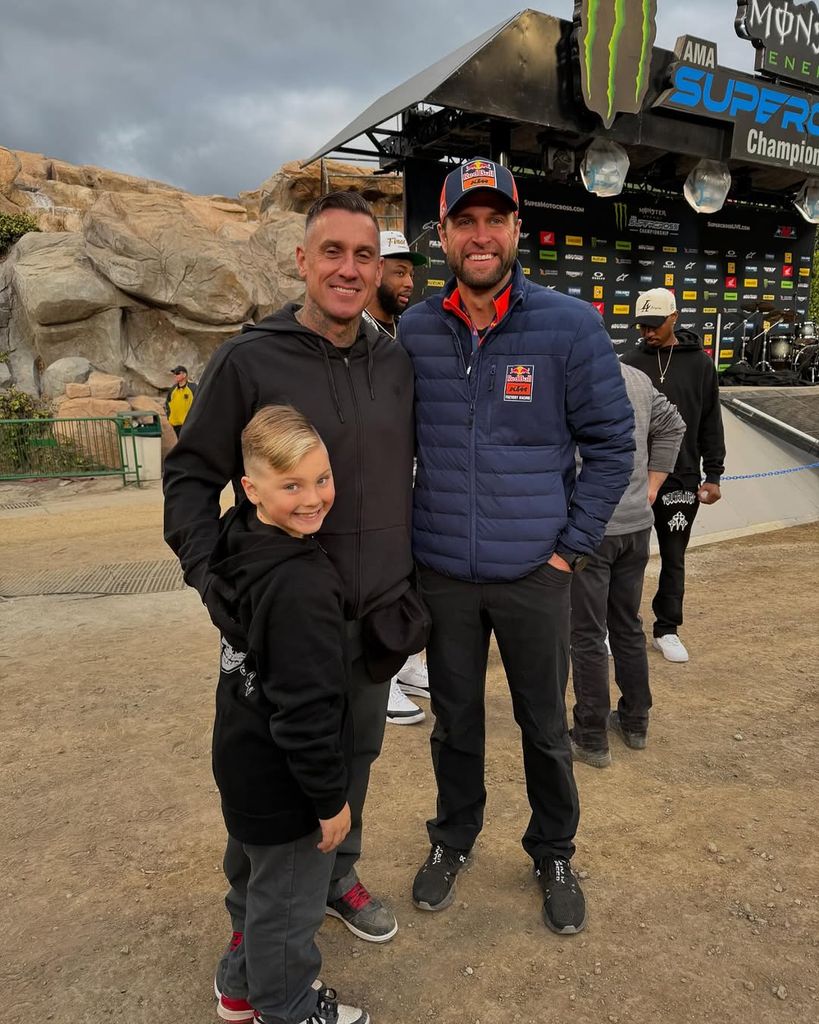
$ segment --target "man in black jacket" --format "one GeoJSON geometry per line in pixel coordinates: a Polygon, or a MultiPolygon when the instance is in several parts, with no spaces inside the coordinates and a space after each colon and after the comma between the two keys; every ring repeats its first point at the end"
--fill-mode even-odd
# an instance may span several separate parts
{"type": "MultiPolygon", "coordinates": [[[[326,912],[341,919],[354,934],[369,941],[385,942],[398,931],[394,916],[359,883],[355,865],[361,853],[361,817],[372,763],[379,754],[384,730],[390,676],[368,671],[361,623],[367,614],[391,603],[412,569],[410,530],[413,447],[413,373],[406,353],[389,339],[362,324],[361,314],[380,282],[379,226],[366,201],[356,193],[338,192],[316,200],[307,215],[304,244],[296,249],[297,267],[307,286],[304,306],[288,305],[219,348],[206,369],[183,435],[165,463],[165,538],[181,560],[186,581],[198,590],[213,620],[229,643],[234,626],[228,613],[234,596],[207,569],[217,535],[220,490],[231,480],[238,495],[242,468],[240,433],[257,409],[270,404],[292,404],[317,427],[336,471],[344,483],[322,529],[322,543],[341,578],[353,657],[350,703],[354,722],[355,743],[348,795],[353,828],[338,849],[326,912]]],[[[229,842],[225,867],[242,873],[250,867],[229,842]]],[[[241,910],[234,909],[234,932],[242,932],[241,910]]]]}
{"type": "Polygon", "coordinates": [[[720,479],[724,470],[725,448],[716,367],[704,351],[698,335],[686,330],[675,332],[677,312],[674,294],[665,288],[656,288],[639,295],[636,306],[636,318],[642,337],[639,347],[623,356],[623,361],[643,371],[658,390],[676,406],[687,427],[675,466],[658,493],[653,510],[661,558],[660,578],[652,606],[654,614],[653,645],[669,662],[688,662],[688,653],[677,633],[682,622],[685,573],[684,559],[699,504],[710,505],[721,499],[720,479]]]}

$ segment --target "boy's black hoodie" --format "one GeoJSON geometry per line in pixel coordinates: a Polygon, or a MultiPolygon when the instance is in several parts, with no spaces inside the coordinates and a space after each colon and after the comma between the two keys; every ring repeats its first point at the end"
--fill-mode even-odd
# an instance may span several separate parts
{"type": "Polygon", "coordinates": [[[394,599],[389,593],[413,572],[410,544],[412,468],[414,450],[413,373],[407,353],[391,339],[362,324],[356,342],[347,349],[338,348],[294,319],[299,306],[291,304],[224,344],[215,352],[205,371],[181,437],[164,462],[165,539],[181,560],[186,582],[198,589],[216,622],[208,590],[212,579],[207,566],[218,532],[219,494],[232,479],[238,500],[242,470],[240,432],[259,408],[272,404],[291,403],[312,421],[327,447],[338,486],[336,500],[322,528],[322,543],[343,581],[346,618],[356,619],[394,599]]]}
{"type": "Polygon", "coordinates": [[[673,473],[669,475],[665,487],[674,486],[695,490],[699,485],[704,472],[705,482],[718,484],[724,471],[725,445],[719,398],[718,379],[715,364],[704,351],[699,338],[693,331],[680,330],[675,332],[677,343],[674,347],[658,350],[641,341],[637,349],[623,354],[622,361],[639,369],[649,377],[656,388],[676,406],[686,425],[686,430],[673,473]],[[658,353],[665,379],[661,384],[658,353]]]}
{"type": "Polygon", "coordinates": [[[213,769],[229,834],[243,842],[268,846],[289,842],[316,830],[319,818],[331,818],[342,810],[346,799],[347,780],[346,745],[341,736],[346,717],[347,674],[342,589],[338,575],[314,537],[299,539],[258,521],[254,506],[245,501],[222,518],[219,536],[208,568],[240,594],[237,617],[241,628],[231,645],[223,638],[212,751],[213,769]]]}

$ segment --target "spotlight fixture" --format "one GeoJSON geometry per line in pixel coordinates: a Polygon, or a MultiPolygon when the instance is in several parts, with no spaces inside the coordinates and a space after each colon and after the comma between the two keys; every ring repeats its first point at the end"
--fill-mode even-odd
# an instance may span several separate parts
{"type": "Polygon", "coordinates": [[[803,218],[811,224],[819,224],[819,178],[807,178],[794,201],[794,205],[803,218]]]}
{"type": "Polygon", "coordinates": [[[588,191],[602,197],[613,197],[621,193],[630,165],[629,157],[625,149],[617,143],[609,140],[595,139],[588,147],[581,163],[580,172],[583,183],[588,191]]]}
{"type": "Polygon", "coordinates": [[[719,211],[723,206],[731,186],[731,176],[727,165],[718,161],[703,159],[691,170],[684,184],[684,195],[688,203],[696,212],[710,214],[719,211]]]}

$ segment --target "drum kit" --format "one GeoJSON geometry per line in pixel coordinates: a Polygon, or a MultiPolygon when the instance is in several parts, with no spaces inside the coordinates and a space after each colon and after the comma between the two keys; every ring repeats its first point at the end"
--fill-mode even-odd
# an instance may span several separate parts
{"type": "Polygon", "coordinates": [[[800,321],[791,309],[777,309],[772,302],[757,302],[753,306],[743,309],[745,319],[742,326],[741,343],[738,360],[734,365],[742,365],[764,372],[787,374],[791,379],[794,373],[800,383],[819,384],[819,329],[813,321],[807,320],[800,321]]]}

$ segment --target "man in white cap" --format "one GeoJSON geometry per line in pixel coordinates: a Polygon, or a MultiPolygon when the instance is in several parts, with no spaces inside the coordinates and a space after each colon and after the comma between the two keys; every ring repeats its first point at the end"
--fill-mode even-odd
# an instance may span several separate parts
{"type": "Polygon", "coordinates": [[[373,299],[368,305],[363,315],[365,320],[391,338],[395,340],[397,328],[397,319],[408,305],[412,295],[414,271],[417,266],[426,265],[426,257],[417,252],[411,251],[405,236],[399,231],[391,230],[380,232],[380,253],[384,260],[382,271],[382,280],[373,299]]]}
{"type": "MultiPolygon", "coordinates": [[[[412,295],[415,268],[426,264],[426,257],[411,250],[403,233],[393,230],[380,232],[380,253],[383,258],[382,279],[375,296],[364,312],[363,319],[390,338],[395,339],[399,317],[409,303],[412,295]]],[[[410,694],[429,698],[429,685],[426,664],[420,653],[410,657],[398,674],[391,681],[386,721],[391,724],[406,725],[419,723],[425,719],[425,712],[406,695],[410,694]]]]}
{"type": "Polygon", "coordinates": [[[687,662],[689,655],[677,632],[682,623],[685,572],[684,558],[699,504],[711,505],[721,498],[719,482],[724,469],[725,447],[719,400],[718,378],[714,361],[704,352],[699,336],[688,330],[674,331],[678,315],[674,294],[666,288],[652,288],[638,297],[635,309],[641,340],[636,349],[623,355],[622,361],[644,371],[658,390],[676,406],[686,425],[686,430],[674,469],[658,492],[653,511],[661,559],[661,569],[658,588],[652,603],[654,615],[653,646],[670,662],[687,662]]]}

